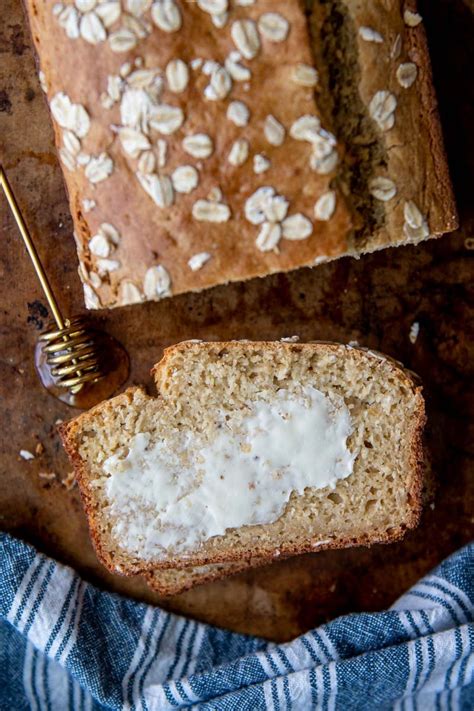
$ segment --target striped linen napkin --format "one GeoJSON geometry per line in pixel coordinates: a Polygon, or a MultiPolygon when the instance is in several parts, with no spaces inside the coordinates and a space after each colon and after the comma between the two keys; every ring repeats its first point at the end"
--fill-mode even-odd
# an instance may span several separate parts
{"type": "Polygon", "coordinates": [[[139,709],[145,711],[190,708],[218,711],[269,709],[303,711],[314,709],[330,710],[445,709],[473,711],[474,704],[474,543],[458,551],[410,590],[387,612],[346,615],[282,645],[225,631],[164,612],[156,608],[101,591],[81,580],[74,571],[36,552],[33,548],[5,534],[0,538],[0,710],[5,711],[81,711],[85,709],[139,709]]]}

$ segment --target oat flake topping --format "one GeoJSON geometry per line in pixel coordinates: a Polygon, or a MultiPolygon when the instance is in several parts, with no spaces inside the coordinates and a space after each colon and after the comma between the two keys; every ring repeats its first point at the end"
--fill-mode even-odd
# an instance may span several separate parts
{"type": "Polygon", "coordinates": [[[320,196],[315,205],[314,210],[315,218],[320,221],[328,221],[333,215],[335,210],[336,204],[336,195],[335,191],[329,191],[320,196]]]}
{"type": "Polygon", "coordinates": [[[313,228],[312,222],[307,217],[300,213],[297,213],[286,218],[282,223],[283,237],[288,240],[302,240],[307,238],[312,234],[313,228]]]}
{"type": "Polygon", "coordinates": [[[193,206],[192,213],[193,217],[198,221],[221,223],[222,222],[227,222],[231,217],[230,208],[225,204],[207,200],[198,200],[193,206]]]}
{"type": "MultiPolygon", "coordinates": [[[[110,67],[98,103],[99,112],[110,112],[109,127],[111,152],[119,150],[145,195],[142,199],[153,201],[158,210],[173,212],[181,201],[196,222],[225,223],[233,217],[233,206],[227,204],[220,188],[213,188],[206,198],[198,188],[209,183],[205,160],[214,166],[216,145],[230,174],[233,166],[247,176],[242,197],[245,219],[255,226],[255,249],[277,254],[282,240],[306,240],[313,232],[313,222],[273,186],[257,187],[264,180],[275,180],[272,174],[287,154],[291,159],[292,141],[304,142],[296,152],[307,151],[307,169],[324,176],[332,172],[339,161],[335,137],[323,127],[312,102],[312,91],[319,79],[316,67],[294,59],[294,65],[285,64],[288,80],[307,103],[295,102],[308,108],[282,121],[277,100],[271,113],[261,118],[252,102],[253,78],[259,70],[258,62],[277,50],[275,45],[286,42],[292,31],[282,3],[278,10],[262,12],[250,19],[241,8],[258,5],[256,0],[195,0],[198,9],[209,16],[209,30],[227,39],[228,47],[219,57],[208,56],[191,59],[181,49],[180,31],[188,21],[186,3],[178,0],[65,0],[53,6],[53,15],[68,37],[109,55],[106,66],[110,67]],[[162,66],[150,66],[150,56],[140,57],[140,45],[151,33],[158,34],[170,49],[162,66]],[[226,126],[226,141],[222,143],[215,121],[207,121],[207,113],[214,117],[216,110],[226,126]],[[197,96],[202,100],[203,121],[197,108],[188,116],[188,96],[197,96]],[[194,201],[185,196],[195,191],[194,201]],[[248,92],[248,100],[242,101],[243,92],[248,92]],[[114,55],[124,53],[124,61],[114,55]],[[177,41],[166,36],[176,34],[177,41]]],[[[75,103],[61,91],[50,100],[53,116],[62,129],[60,156],[68,170],[82,170],[93,188],[114,172],[114,162],[106,150],[91,154],[86,139],[96,115],[95,107],[75,103]]],[[[135,303],[147,298],[160,298],[171,293],[171,277],[164,264],[149,267],[141,285],[116,274],[113,283],[121,304],[135,303]]],[[[110,223],[102,223],[89,240],[89,253],[94,258],[94,286],[89,277],[89,288],[99,288],[102,274],[108,284],[109,274],[122,268],[115,254],[121,236],[110,223]]],[[[384,131],[393,125],[397,99],[389,92],[379,91],[372,100],[371,115],[384,131]]],[[[329,220],[335,210],[336,193],[328,190],[315,201],[313,220],[329,220]]],[[[212,256],[206,251],[191,256],[187,264],[192,272],[202,268],[212,256]]],[[[363,26],[359,31],[362,40],[379,44],[385,40],[376,30],[363,26]]],[[[397,80],[406,87],[416,66],[408,63],[399,65],[397,80]]],[[[371,187],[385,196],[391,192],[378,184],[371,187]]],[[[98,296],[88,293],[88,302],[101,304],[98,296]]]]}
{"type": "Polygon", "coordinates": [[[287,38],[289,30],[289,22],[280,13],[272,12],[264,13],[259,19],[258,24],[258,29],[264,38],[272,42],[282,42],[287,38]]]}
{"type": "Polygon", "coordinates": [[[188,265],[193,272],[201,269],[211,258],[211,254],[205,252],[201,252],[203,253],[198,253],[192,256],[188,261],[188,265]]]}
{"type": "Polygon", "coordinates": [[[84,296],[84,301],[87,309],[99,309],[101,306],[100,300],[97,294],[90,284],[84,282],[83,286],[84,296]]]}
{"type": "Polygon", "coordinates": [[[276,251],[282,235],[282,229],[280,223],[268,222],[264,222],[256,239],[256,245],[259,250],[263,252],[276,251]]]}
{"type": "Polygon", "coordinates": [[[395,183],[390,179],[382,176],[378,176],[371,179],[369,183],[369,190],[372,196],[378,200],[385,202],[391,200],[397,193],[397,189],[395,183]]]}
{"type": "Polygon", "coordinates": [[[273,146],[278,146],[282,145],[285,139],[286,130],[284,126],[272,115],[268,115],[265,120],[264,127],[264,132],[266,140],[273,146]]]}
{"type": "Polygon", "coordinates": [[[89,115],[85,108],[80,104],[73,103],[65,93],[59,92],[51,99],[50,106],[53,116],[59,125],[63,128],[68,129],[72,132],[79,138],[83,138],[88,134],[90,127],[90,120],[89,115]]]}
{"type": "Polygon", "coordinates": [[[242,127],[248,125],[250,117],[250,112],[248,106],[244,102],[240,101],[232,101],[229,105],[227,111],[227,118],[231,121],[237,126],[242,127]]]}
{"type": "Polygon", "coordinates": [[[361,26],[359,29],[359,34],[362,39],[367,42],[379,43],[383,43],[383,37],[380,33],[373,29],[369,27],[365,26],[361,26]]]}
{"type": "Polygon", "coordinates": [[[370,115],[376,122],[382,131],[387,131],[394,127],[395,121],[395,112],[397,105],[396,97],[390,92],[384,90],[380,90],[374,95],[369,105],[369,111],[370,115]]]}
{"type": "Polygon", "coordinates": [[[145,275],[143,287],[146,297],[152,299],[159,299],[171,295],[171,278],[166,268],[160,264],[149,268],[145,275]]]}
{"type": "Polygon", "coordinates": [[[239,166],[243,164],[247,160],[249,153],[249,144],[247,140],[243,139],[239,139],[233,143],[231,150],[228,157],[228,161],[231,165],[235,166],[239,166]]]}
{"type": "Polygon", "coordinates": [[[212,15],[219,15],[223,13],[227,12],[228,6],[228,0],[196,0],[199,8],[204,11],[212,15]]]}
{"type": "Polygon", "coordinates": [[[154,23],[162,30],[167,33],[177,32],[181,28],[182,22],[181,12],[175,0],[155,0],[151,9],[151,15],[154,23]]]}
{"type": "Polygon", "coordinates": [[[264,173],[269,170],[271,166],[271,162],[268,158],[261,154],[256,154],[253,159],[253,166],[254,172],[258,175],[264,173]]]}
{"type": "Polygon", "coordinates": [[[404,10],[404,20],[406,25],[410,27],[415,27],[419,25],[422,21],[421,15],[408,9],[404,10]]]}
{"type": "Polygon", "coordinates": [[[396,73],[397,79],[400,85],[404,88],[409,88],[413,85],[417,78],[418,70],[416,64],[409,62],[400,64],[398,68],[396,73]]]}
{"type": "Polygon", "coordinates": [[[313,87],[317,85],[319,78],[317,70],[313,67],[306,64],[300,63],[295,66],[292,75],[292,80],[297,84],[306,87],[313,87]]]}
{"type": "Polygon", "coordinates": [[[109,177],[113,171],[114,165],[112,160],[108,154],[104,152],[97,156],[91,158],[91,159],[87,164],[85,168],[85,174],[89,181],[93,184],[101,182],[109,177]]]}
{"type": "Polygon", "coordinates": [[[124,306],[139,303],[144,300],[142,294],[137,286],[132,282],[128,280],[125,280],[121,282],[119,289],[119,305],[124,306]]]}
{"type": "Polygon", "coordinates": [[[429,236],[429,227],[426,219],[416,204],[412,201],[408,201],[404,203],[404,220],[405,218],[404,231],[405,237],[409,240],[419,240],[429,236]]]}
{"type": "Polygon", "coordinates": [[[254,59],[260,50],[260,42],[259,35],[256,24],[252,21],[254,20],[245,19],[243,20],[238,20],[233,23],[231,30],[231,35],[237,50],[241,53],[244,58],[249,60],[254,59]]]}
{"type": "Polygon", "coordinates": [[[212,139],[206,134],[195,134],[185,137],[182,142],[183,148],[187,153],[196,158],[208,158],[213,152],[214,148],[212,139]]]}
{"type": "Polygon", "coordinates": [[[179,193],[190,193],[199,185],[199,172],[191,165],[185,165],[175,169],[171,176],[172,183],[175,190],[179,193]]]}
{"type": "Polygon", "coordinates": [[[175,93],[182,93],[187,87],[189,80],[189,70],[187,65],[182,59],[174,59],[169,62],[166,68],[166,76],[169,89],[175,93]]]}

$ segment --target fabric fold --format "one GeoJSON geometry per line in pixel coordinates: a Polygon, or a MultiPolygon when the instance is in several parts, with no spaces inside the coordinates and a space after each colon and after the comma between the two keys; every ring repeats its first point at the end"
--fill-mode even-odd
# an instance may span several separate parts
{"type": "Polygon", "coordinates": [[[55,562],[7,534],[1,534],[0,591],[2,683],[0,708],[66,710],[127,709],[153,711],[181,708],[220,709],[286,709],[454,709],[474,709],[474,544],[461,549],[408,591],[387,612],[354,614],[341,617],[282,645],[222,630],[99,590],[81,580],[70,568],[55,562]]]}

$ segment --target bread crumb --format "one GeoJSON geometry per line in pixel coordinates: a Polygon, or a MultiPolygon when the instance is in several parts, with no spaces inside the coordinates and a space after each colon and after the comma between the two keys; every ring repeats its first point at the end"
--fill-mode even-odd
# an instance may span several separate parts
{"type": "Polygon", "coordinates": [[[63,419],[59,418],[57,419],[56,419],[54,423],[56,426],[61,424],[63,423],[63,419]]]}
{"type": "Polygon", "coordinates": [[[40,471],[38,474],[39,477],[43,479],[51,480],[56,478],[56,476],[57,476],[55,472],[48,472],[40,471]]]}
{"type": "Polygon", "coordinates": [[[417,13],[407,9],[404,12],[404,20],[406,25],[410,27],[415,27],[419,25],[422,21],[421,15],[417,13]]]}
{"type": "Polygon", "coordinates": [[[416,321],[411,324],[409,335],[409,339],[412,344],[415,344],[417,340],[419,334],[420,328],[419,322],[416,321]]]}
{"type": "Polygon", "coordinates": [[[43,454],[45,450],[43,444],[40,442],[36,443],[35,452],[37,455],[41,455],[43,454]]]}
{"type": "Polygon", "coordinates": [[[35,459],[35,455],[29,451],[24,449],[21,449],[19,453],[20,457],[25,460],[28,461],[30,460],[35,459]]]}
{"type": "Polygon", "coordinates": [[[335,583],[330,586],[329,591],[332,593],[334,593],[336,589],[336,583],[335,583]]]}
{"type": "Polygon", "coordinates": [[[294,335],[294,336],[280,338],[281,342],[290,343],[295,343],[300,341],[300,337],[298,335],[294,335]]]}
{"type": "Polygon", "coordinates": [[[329,257],[326,255],[320,255],[316,257],[313,262],[313,265],[316,266],[325,262],[328,261],[329,257]]]}
{"type": "Polygon", "coordinates": [[[326,539],[324,540],[316,541],[312,543],[312,548],[317,548],[317,547],[331,543],[331,541],[330,539],[326,539]]]}
{"type": "Polygon", "coordinates": [[[76,484],[76,482],[73,471],[72,471],[67,474],[65,478],[61,480],[61,484],[65,486],[67,490],[71,490],[76,484]]]}
{"type": "Polygon", "coordinates": [[[431,503],[430,504],[430,509],[433,510],[435,509],[435,503],[433,502],[431,503]]]}

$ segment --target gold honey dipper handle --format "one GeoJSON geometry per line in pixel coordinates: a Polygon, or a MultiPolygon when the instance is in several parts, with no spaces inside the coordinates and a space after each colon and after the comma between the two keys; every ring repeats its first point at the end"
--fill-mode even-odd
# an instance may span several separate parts
{"type": "Polygon", "coordinates": [[[58,329],[63,329],[65,325],[62,315],[42,265],[35,247],[32,241],[28,230],[13,193],[4,170],[0,165],[0,184],[4,192],[23,240],[32,262],[37,275],[58,329]]]}
{"type": "Polygon", "coordinates": [[[32,262],[56,324],[56,330],[51,329],[40,335],[40,340],[44,342],[43,350],[52,375],[58,387],[67,389],[72,393],[78,393],[86,383],[93,383],[104,375],[104,364],[100,356],[100,350],[95,333],[90,330],[81,318],[64,319],[52,290],[45,272],[4,170],[0,165],[0,184],[6,196],[10,208],[32,262]]]}

